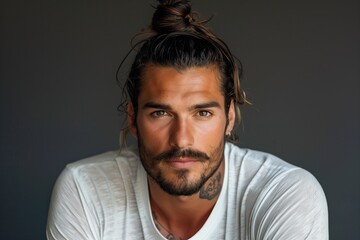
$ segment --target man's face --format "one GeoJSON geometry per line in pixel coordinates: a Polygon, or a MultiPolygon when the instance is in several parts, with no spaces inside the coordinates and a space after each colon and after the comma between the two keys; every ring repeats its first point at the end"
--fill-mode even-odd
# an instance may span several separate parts
{"type": "Polygon", "coordinates": [[[235,116],[232,103],[227,117],[226,115],[223,96],[221,90],[218,69],[212,65],[205,67],[194,67],[179,71],[172,67],[152,66],[146,67],[142,76],[141,87],[138,99],[138,112],[134,115],[133,108],[130,103],[129,111],[131,131],[138,139],[139,154],[143,165],[149,176],[165,191],[173,195],[191,195],[199,191],[202,186],[216,171],[222,162],[225,139],[225,133],[231,131],[235,116]]]}

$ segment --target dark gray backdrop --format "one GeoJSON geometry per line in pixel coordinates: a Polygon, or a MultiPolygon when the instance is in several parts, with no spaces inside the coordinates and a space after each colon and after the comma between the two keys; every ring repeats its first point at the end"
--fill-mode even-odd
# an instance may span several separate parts
{"type": "MultiPolygon", "coordinates": [[[[44,239],[48,205],[53,184],[65,164],[90,155],[117,148],[121,118],[116,109],[121,95],[115,81],[115,72],[118,64],[129,48],[129,40],[136,32],[149,23],[152,11],[151,5],[155,1],[90,1],[20,0],[16,1],[1,1],[0,32],[1,55],[0,72],[1,83],[0,174],[0,239],[44,239]]],[[[315,175],[323,186],[329,205],[331,239],[360,239],[359,202],[359,150],[360,146],[359,115],[360,47],[360,9],[358,0],[256,1],[252,0],[236,1],[194,0],[194,8],[208,18],[213,12],[214,18],[209,24],[215,32],[222,36],[244,64],[246,74],[242,83],[254,105],[243,110],[244,119],[240,133],[240,146],[271,152],[292,163],[307,169],[315,175]]]]}

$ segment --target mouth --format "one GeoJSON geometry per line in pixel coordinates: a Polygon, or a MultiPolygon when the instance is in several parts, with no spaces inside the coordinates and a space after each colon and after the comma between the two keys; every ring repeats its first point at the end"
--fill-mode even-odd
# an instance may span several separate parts
{"type": "Polygon", "coordinates": [[[174,157],[172,158],[171,158],[167,161],[166,162],[171,166],[175,168],[188,168],[199,162],[198,160],[192,158],[184,157],[174,157]]]}

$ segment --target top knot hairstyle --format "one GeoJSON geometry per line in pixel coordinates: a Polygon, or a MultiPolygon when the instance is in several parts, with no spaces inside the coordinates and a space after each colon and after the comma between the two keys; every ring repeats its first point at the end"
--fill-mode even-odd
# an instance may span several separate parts
{"type": "MultiPolygon", "coordinates": [[[[205,26],[206,21],[200,21],[196,13],[191,12],[191,3],[187,0],[159,0],[150,25],[147,29],[137,35],[146,37],[134,44],[132,50],[138,49],[124,88],[126,94],[125,98],[120,106],[126,111],[126,106],[129,100],[131,101],[136,115],[138,110],[138,96],[141,89],[141,79],[144,68],[150,64],[171,67],[181,70],[192,67],[201,67],[211,65],[217,66],[220,74],[222,91],[225,99],[225,109],[227,114],[232,100],[233,100],[237,114],[237,121],[240,122],[240,116],[239,105],[249,103],[244,92],[240,87],[240,77],[242,73],[242,67],[240,62],[237,63],[234,57],[226,44],[205,26]]],[[[117,69],[120,69],[126,57],[117,69]]],[[[234,135],[231,135],[231,140],[235,140],[234,135]]]]}
{"type": "Polygon", "coordinates": [[[168,0],[162,1],[160,0],[156,10],[153,16],[151,26],[154,31],[160,33],[169,33],[174,32],[174,30],[182,32],[189,32],[191,31],[196,32],[196,29],[194,25],[191,24],[195,22],[194,15],[191,11],[191,6],[189,2],[185,0],[168,0]]]}

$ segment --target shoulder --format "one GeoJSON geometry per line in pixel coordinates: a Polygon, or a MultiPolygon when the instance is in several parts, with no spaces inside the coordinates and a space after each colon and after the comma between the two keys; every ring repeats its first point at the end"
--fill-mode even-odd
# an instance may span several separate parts
{"type": "Polygon", "coordinates": [[[67,168],[71,169],[74,171],[81,171],[81,170],[93,167],[100,167],[105,166],[109,164],[116,164],[119,159],[121,163],[125,163],[130,161],[131,160],[136,158],[136,155],[134,150],[130,149],[125,149],[123,150],[117,150],[109,151],[99,154],[92,156],[67,164],[67,168]]]}
{"type": "Polygon", "coordinates": [[[326,239],[327,233],[327,205],[325,195],[317,179],[310,173],[306,170],[286,162],[271,154],[247,149],[241,149],[234,145],[228,145],[226,154],[228,155],[230,168],[237,175],[231,178],[239,180],[232,185],[242,186],[241,208],[245,219],[242,220],[247,223],[246,228],[246,232],[256,232],[259,239],[301,239],[302,236],[312,236],[312,239],[326,239]]]}
{"type": "Polygon", "coordinates": [[[294,169],[299,167],[297,167],[273,155],[268,153],[245,148],[241,148],[231,143],[226,143],[225,152],[225,157],[230,165],[239,166],[248,170],[252,169],[257,171],[263,169],[262,171],[286,171],[294,169]]]}
{"type": "Polygon", "coordinates": [[[68,194],[76,192],[77,194],[73,194],[74,198],[80,192],[89,199],[95,198],[96,196],[109,194],[112,192],[121,192],[129,186],[134,185],[138,165],[137,156],[133,151],[126,150],[122,151],[116,150],[118,151],[110,151],[80,160],[67,165],[59,176],[53,190],[54,193],[63,193],[68,194]]]}
{"type": "Polygon", "coordinates": [[[294,168],[271,173],[266,172],[265,177],[261,176],[257,176],[251,184],[246,195],[246,214],[251,221],[251,225],[254,230],[263,236],[272,237],[268,239],[304,239],[308,237],[311,239],[328,239],[328,214],[326,198],[322,188],[317,180],[312,174],[305,170],[300,168],[294,168]]]}
{"type": "Polygon", "coordinates": [[[298,192],[303,191],[307,193],[312,190],[315,191],[323,192],[321,187],[318,181],[311,173],[304,169],[291,164],[271,154],[259,151],[239,148],[238,146],[231,144],[227,144],[225,151],[225,153],[230,169],[239,175],[241,181],[245,181],[248,180],[248,187],[262,191],[266,191],[267,188],[273,188],[275,187],[284,190],[287,188],[295,188],[298,192]]]}
{"type": "Polygon", "coordinates": [[[111,151],[87,158],[68,164],[59,176],[53,189],[49,211],[47,227],[47,235],[49,239],[56,239],[60,236],[67,236],[67,239],[100,239],[100,237],[110,225],[104,224],[115,222],[124,217],[119,213],[128,212],[124,210],[128,206],[132,206],[136,203],[135,199],[134,182],[138,161],[135,153],[131,151],[111,151]]]}
{"type": "Polygon", "coordinates": [[[108,176],[114,174],[120,174],[124,172],[134,172],[137,166],[137,157],[136,153],[132,150],[116,150],[114,151],[110,151],[99,154],[89,157],[67,164],[62,174],[69,175],[69,174],[76,178],[88,177],[90,176],[95,177],[108,176]]]}

